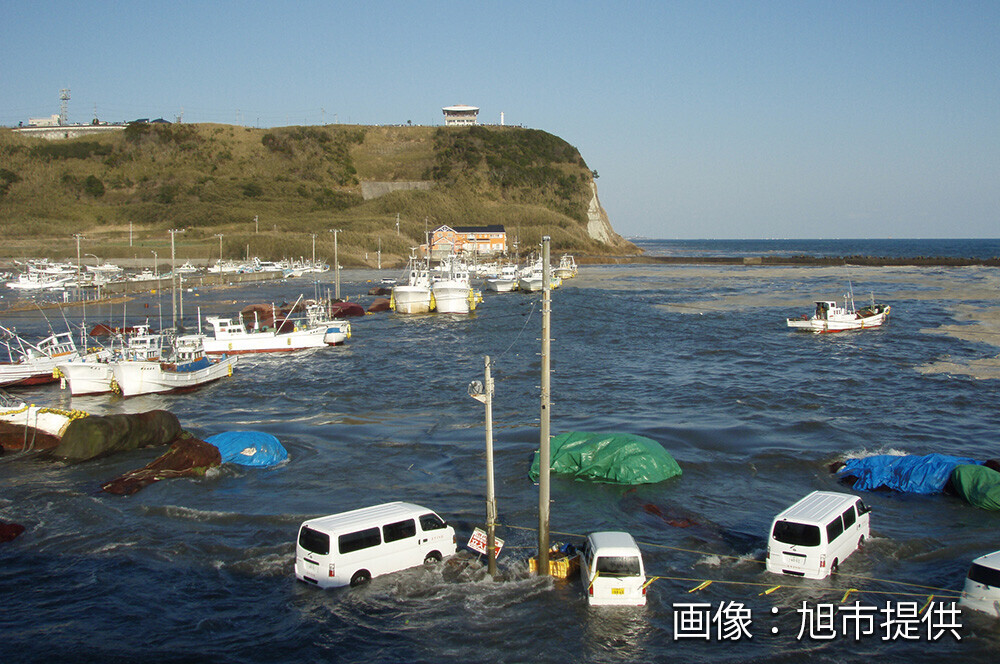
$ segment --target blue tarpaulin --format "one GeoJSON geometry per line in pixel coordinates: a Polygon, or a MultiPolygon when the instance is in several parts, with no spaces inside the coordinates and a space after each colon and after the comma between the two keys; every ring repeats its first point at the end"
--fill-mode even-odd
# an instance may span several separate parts
{"type": "Polygon", "coordinates": [[[220,451],[223,463],[233,463],[246,466],[265,467],[276,465],[287,459],[288,454],[277,438],[270,434],[256,431],[231,431],[208,437],[205,441],[217,447],[220,451]]]}
{"type": "Polygon", "coordinates": [[[933,453],[924,456],[914,455],[877,455],[868,457],[847,459],[844,467],[837,472],[842,477],[853,477],[857,478],[852,487],[857,490],[872,490],[884,488],[907,493],[930,494],[942,492],[954,468],[959,465],[979,465],[980,461],[933,453]]]}

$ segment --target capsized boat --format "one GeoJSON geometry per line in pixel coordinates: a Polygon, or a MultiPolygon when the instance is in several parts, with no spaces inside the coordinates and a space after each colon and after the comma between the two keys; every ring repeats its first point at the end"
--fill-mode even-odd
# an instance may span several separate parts
{"type": "Polygon", "coordinates": [[[890,305],[876,304],[873,294],[871,304],[860,309],[855,309],[853,293],[845,295],[844,306],[840,306],[834,301],[815,301],[816,307],[812,316],[805,314],[800,318],[786,319],[787,326],[798,331],[818,333],[829,333],[864,329],[881,326],[887,321],[890,313],[890,305]]]}
{"type": "Polygon", "coordinates": [[[237,356],[223,356],[217,359],[211,359],[205,356],[201,335],[185,335],[176,340],[172,362],[125,360],[112,364],[113,376],[112,389],[125,397],[154,393],[160,393],[191,389],[232,375],[233,369],[237,362],[237,356]]]}

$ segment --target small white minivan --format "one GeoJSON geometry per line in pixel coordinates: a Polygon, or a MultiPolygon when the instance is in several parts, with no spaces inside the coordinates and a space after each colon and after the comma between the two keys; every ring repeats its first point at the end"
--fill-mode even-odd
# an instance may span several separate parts
{"type": "Polygon", "coordinates": [[[1000,618],[1000,550],[983,556],[973,560],[967,575],[963,591],[960,600],[960,605],[1000,618]]]}
{"type": "Polygon", "coordinates": [[[863,547],[865,541],[870,535],[870,510],[858,497],[845,493],[814,491],[777,515],[772,524],[767,549],[766,570],[774,573],[792,575],[821,580],[838,571],[838,567],[855,551],[863,547]]]}
{"type": "Polygon", "coordinates": [[[589,535],[581,552],[581,576],[586,589],[588,605],[645,605],[647,584],[641,552],[630,533],[615,531],[594,532],[589,535]]]}
{"type": "Polygon", "coordinates": [[[323,588],[362,584],[377,576],[436,561],[455,553],[457,549],[455,530],[433,511],[411,503],[394,502],[308,520],[301,524],[297,540],[295,570],[296,578],[323,588]]]}

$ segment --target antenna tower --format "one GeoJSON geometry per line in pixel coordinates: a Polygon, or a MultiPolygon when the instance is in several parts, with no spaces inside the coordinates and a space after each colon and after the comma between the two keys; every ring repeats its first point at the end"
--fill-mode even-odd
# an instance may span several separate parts
{"type": "Polygon", "coordinates": [[[60,125],[68,125],[67,114],[67,103],[70,99],[70,90],[65,88],[60,90],[60,125]]]}

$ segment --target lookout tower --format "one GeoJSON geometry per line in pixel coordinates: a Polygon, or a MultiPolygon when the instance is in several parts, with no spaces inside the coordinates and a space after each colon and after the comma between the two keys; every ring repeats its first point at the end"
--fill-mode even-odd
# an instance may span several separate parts
{"type": "Polygon", "coordinates": [[[474,125],[477,123],[478,107],[463,105],[455,105],[442,108],[445,118],[445,122],[446,126],[461,126],[474,125]]]}

